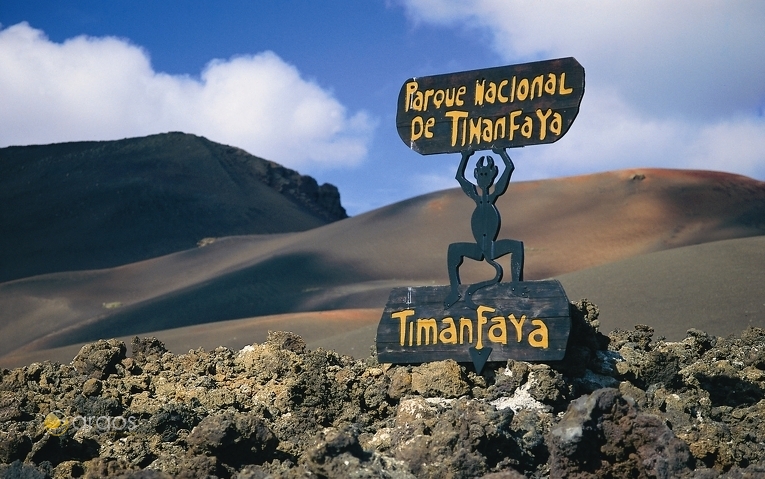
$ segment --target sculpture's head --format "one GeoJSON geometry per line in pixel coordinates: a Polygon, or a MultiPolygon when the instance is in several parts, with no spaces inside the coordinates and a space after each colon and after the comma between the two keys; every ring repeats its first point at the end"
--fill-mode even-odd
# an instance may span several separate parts
{"type": "Polygon", "coordinates": [[[478,161],[475,168],[474,175],[478,186],[482,189],[486,189],[491,186],[498,173],[498,168],[495,166],[493,158],[489,156],[481,157],[478,161]]]}

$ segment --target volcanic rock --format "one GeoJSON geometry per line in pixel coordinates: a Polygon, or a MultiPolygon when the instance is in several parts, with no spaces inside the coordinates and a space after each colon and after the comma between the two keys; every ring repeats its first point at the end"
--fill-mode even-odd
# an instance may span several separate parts
{"type": "Polygon", "coordinates": [[[46,362],[0,372],[0,477],[68,477],[379,478],[656,477],[663,478],[762,477],[765,472],[765,398],[765,330],[751,328],[734,337],[716,338],[694,329],[679,343],[653,339],[652,329],[640,325],[631,331],[599,332],[597,307],[585,300],[572,304],[572,337],[567,359],[559,364],[533,364],[517,360],[487,364],[479,376],[470,365],[447,360],[414,366],[378,364],[374,356],[360,360],[321,349],[309,350],[301,338],[289,332],[272,332],[263,344],[252,344],[238,351],[222,348],[173,354],[154,338],[134,338],[130,357],[121,341],[108,340],[85,345],[70,366],[46,362]]]}

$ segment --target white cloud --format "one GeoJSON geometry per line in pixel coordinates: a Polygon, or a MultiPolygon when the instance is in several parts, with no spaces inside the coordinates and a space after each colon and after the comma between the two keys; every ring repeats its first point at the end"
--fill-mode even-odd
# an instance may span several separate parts
{"type": "Polygon", "coordinates": [[[155,72],[145,51],[125,40],[111,37],[97,38],[80,36],[59,44],[49,41],[41,31],[21,23],[0,31],[0,146],[33,144],[83,140],[107,140],[178,130],[204,136],[212,140],[240,147],[252,153],[295,168],[308,166],[327,167],[356,164],[365,157],[375,122],[363,111],[350,115],[339,101],[316,84],[301,77],[299,71],[271,52],[212,61],[206,66],[199,79],[155,72]]]}
{"type": "Polygon", "coordinates": [[[414,21],[465,28],[493,39],[493,48],[508,64],[573,55],[585,67],[587,87],[580,113],[567,136],[554,145],[527,148],[513,153],[519,158],[528,160],[528,167],[518,168],[520,176],[537,178],[641,166],[718,169],[765,179],[765,29],[765,3],[755,1],[687,0],[670,2],[648,1],[606,1],[572,2],[568,1],[444,0],[404,0],[409,15],[414,21]]]}
{"type": "Polygon", "coordinates": [[[765,179],[765,122],[760,118],[737,116],[700,125],[677,118],[650,117],[639,114],[618,95],[596,91],[586,93],[577,119],[566,136],[554,144],[530,147],[510,152],[524,166],[517,170],[517,179],[533,179],[637,167],[678,168],[704,169],[733,172],[761,179],[765,179]]]}

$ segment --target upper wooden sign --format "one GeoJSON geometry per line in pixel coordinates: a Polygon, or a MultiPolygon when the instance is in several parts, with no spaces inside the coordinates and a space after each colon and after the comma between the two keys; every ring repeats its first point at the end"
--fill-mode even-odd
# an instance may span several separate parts
{"type": "Polygon", "coordinates": [[[410,79],[405,82],[398,97],[396,125],[399,135],[406,145],[423,155],[464,151],[468,149],[485,150],[495,147],[517,147],[555,142],[566,133],[577,115],[584,92],[584,69],[573,57],[410,79]]]}

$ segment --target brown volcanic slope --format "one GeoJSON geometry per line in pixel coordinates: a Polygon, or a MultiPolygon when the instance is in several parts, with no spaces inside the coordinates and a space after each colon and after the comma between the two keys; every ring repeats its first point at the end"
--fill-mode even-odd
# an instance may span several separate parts
{"type": "MultiPolygon", "coordinates": [[[[249,236],[224,238],[208,246],[107,270],[46,275],[0,284],[0,354],[17,354],[78,343],[101,337],[122,336],[231,319],[286,313],[354,308],[382,308],[391,287],[399,285],[446,284],[445,255],[449,242],[471,240],[469,220],[474,204],[456,189],[426,195],[312,230],[280,236],[249,236]]],[[[498,204],[504,220],[500,236],[521,239],[527,244],[526,279],[540,279],[609,263],[641,254],[723,239],[765,235],[765,184],[745,177],[709,172],[642,169],[551,180],[513,183],[498,204]]],[[[482,280],[489,271],[485,264],[464,264],[463,282],[482,280]]]]}
{"type": "Polygon", "coordinates": [[[654,328],[657,336],[665,336],[672,340],[682,340],[691,326],[717,336],[736,334],[751,326],[765,328],[765,236],[719,241],[636,256],[619,261],[559,276],[570,299],[586,297],[598,305],[601,315],[601,329],[607,332],[617,328],[630,329],[637,324],[647,324],[654,328]]]}
{"type": "Polygon", "coordinates": [[[315,180],[272,162],[252,156],[240,149],[218,144],[201,137],[180,133],[170,133],[117,141],[85,142],[2,148],[0,154],[0,282],[51,272],[113,267],[190,248],[205,237],[304,231],[348,216],[340,204],[338,190],[332,185],[318,185],[315,180]]]}

